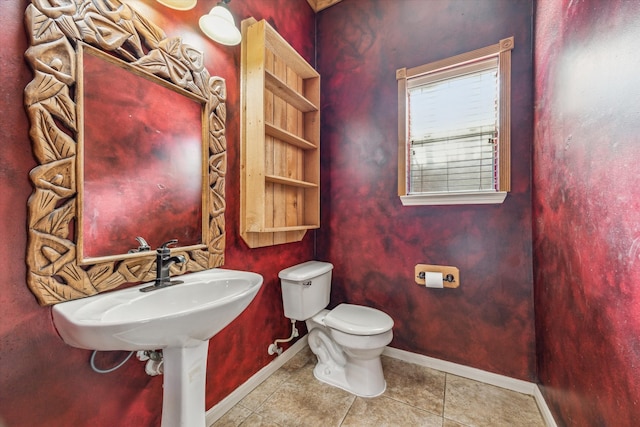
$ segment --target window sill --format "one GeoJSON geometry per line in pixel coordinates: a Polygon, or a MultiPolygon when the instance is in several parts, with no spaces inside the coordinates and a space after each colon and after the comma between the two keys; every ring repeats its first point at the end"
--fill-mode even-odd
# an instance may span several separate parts
{"type": "Polygon", "coordinates": [[[439,193],[430,193],[416,194],[400,196],[403,206],[438,205],[465,205],[488,204],[502,204],[506,197],[507,192],[503,191],[498,192],[493,191],[489,192],[439,193]]]}

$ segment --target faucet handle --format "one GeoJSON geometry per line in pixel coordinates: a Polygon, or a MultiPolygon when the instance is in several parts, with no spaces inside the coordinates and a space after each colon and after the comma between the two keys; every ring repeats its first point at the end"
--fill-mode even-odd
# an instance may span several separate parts
{"type": "Polygon", "coordinates": [[[132,249],[128,251],[128,253],[132,253],[145,252],[150,250],[151,248],[143,237],[137,235],[136,240],[138,241],[139,245],[137,249],[132,249]]]}
{"type": "Polygon", "coordinates": [[[178,243],[178,241],[177,239],[173,239],[171,240],[166,242],[161,245],[159,249],[168,249],[168,246],[173,245],[178,243]]]}

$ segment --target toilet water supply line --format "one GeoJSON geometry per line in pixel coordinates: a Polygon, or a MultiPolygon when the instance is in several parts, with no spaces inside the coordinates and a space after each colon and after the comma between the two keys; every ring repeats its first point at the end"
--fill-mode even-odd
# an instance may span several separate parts
{"type": "Polygon", "coordinates": [[[154,350],[150,351],[147,350],[143,351],[131,351],[122,362],[111,368],[103,369],[98,368],[95,363],[95,358],[98,351],[94,350],[91,356],[90,361],[91,368],[96,372],[102,374],[113,372],[123,366],[132,356],[135,352],[138,360],[147,362],[145,366],[145,372],[150,376],[155,376],[163,374],[164,369],[163,362],[163,355],[161,351],[154,350]]]}
{"type": "Polygon", "coordinates": [[[292,332],[290,337],[285,339],[276,339],[273,343],[269,345],[268,350],[269,355],[277,354],[278,356],[282,354],[283,348],[278,346],[278,343],[285,343],[289,342],[300,335],[295,325],[296,320],[291,319],[292,327],[292,332]]]}

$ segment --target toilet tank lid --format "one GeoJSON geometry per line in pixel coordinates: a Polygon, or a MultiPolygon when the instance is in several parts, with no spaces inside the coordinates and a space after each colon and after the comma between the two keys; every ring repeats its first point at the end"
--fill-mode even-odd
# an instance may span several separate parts
{"type": "Polygon", "coordinates": [[[326,326],[354,335],[374,335],[384,333],[392,329],[394,322],[392,318],[387,314],[379,310],[370,307],[348,304],[340,304],[332,310],[324,317],[323,321],[326,326]]]}
{"type": "Polygon", "coordinates": [[[318,261],[307,261],[307,262],[290,267],[280,271],[278,278],[293,281],[302,281],[312,279],[330,271],[334,268],[331,263],[318,261]]]}

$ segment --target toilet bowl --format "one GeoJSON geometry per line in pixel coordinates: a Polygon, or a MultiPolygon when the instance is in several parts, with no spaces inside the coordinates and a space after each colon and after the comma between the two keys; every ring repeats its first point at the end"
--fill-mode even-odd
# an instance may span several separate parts
{"type": "Polygon", "coordinates": [[[374,397],[384,393],[386,387],[380,357],[384,349],[392,340],[393,319],[382,311],[368,307],[350,304],[340,304],[332,310],[325,309],[329,302],[332,264],[316,261],[310,261],[281,271],[279,275],[282,285],[285,316],[291,319],[305,321],[309,332],[308,337],[309,346],[318,359],[313,375],[321,381],[362,397],[374,397]]]}

